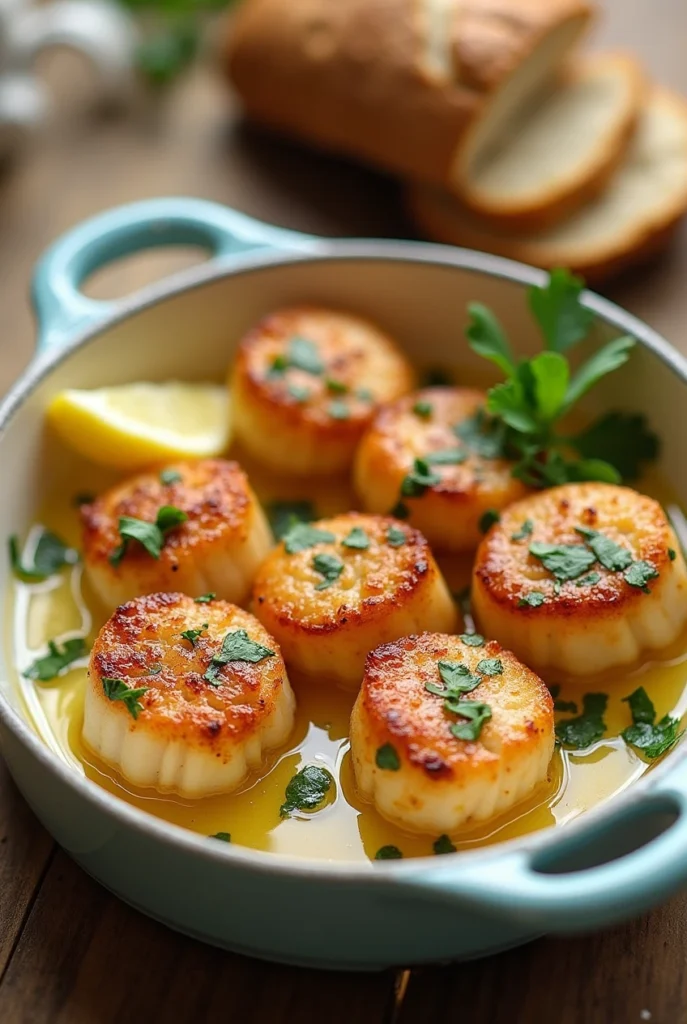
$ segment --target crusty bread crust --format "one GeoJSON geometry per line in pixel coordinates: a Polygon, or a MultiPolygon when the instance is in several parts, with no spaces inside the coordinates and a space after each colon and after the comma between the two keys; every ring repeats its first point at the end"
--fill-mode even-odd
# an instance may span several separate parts
{"type": "Polygon", "coordinates": [[[605,235],[602,242],[588,244],[582,231],[575,231],[577,221],[595,215],[598,206],[614,193],[626,164],[622,162],[606,191],[559,226],[566,227],[565,237],[554,228],[552,232],[512,234],[497,230],[484,221],[473,216],[453,197],[436,189],[418,185],[410,185],[406,192],[407,209],[422,234],[438,241],[503,256],[546,269],[564,266],[597,284],[630,267],[640,264],[656,254],[669,243],[677,226],[687,212],[687,103],[684,98],[663,89],[654,89],[648,98],[644,116],[653,109],[660,110],[672,118],[682,137],[680,145],[683,156],[674,150],[670,159],[684,159],[685,172],[682,180],[673,182],[671,188],[661,187],[653,189],[654,205],[617,220],[613,229],[605,235]]]}
{"type": "Polygon", "coordinates": [[[561,35],[561,47],[567,52],[580,36],[592,15],[588,0],[342,0],[246,0],[228,27],[224,65],[249,115],[266,124],[332,150],[344,152],[416,179],[446,184],[459,139],[488,98],[507,88],[511,76],[555,34],[561,35]]]}

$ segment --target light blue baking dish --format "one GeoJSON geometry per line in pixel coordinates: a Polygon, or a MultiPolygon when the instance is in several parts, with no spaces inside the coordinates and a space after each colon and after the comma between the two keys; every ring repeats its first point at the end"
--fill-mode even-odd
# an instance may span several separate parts
{"type": "MultiPolygon", "coordinates": [[[[565,933],[602,926],[645,910],[687,882],[687,766],[685,741],[629,790],[568,825],[498,846],[431,859],[346,865],[282,857],[215,842],[163,822],[124,803],[70,769],[37,738],[10,683],[0,683],[0,735],[2,751],[17,784],[44,825],[84,869],[127,902],[172,927],[222,947],[265,958],[318,967],[370,969],[481,956],[544,933],[565,933]]],[[[478,253],[419,243],[318,240],[263,225],[225,208],[192,199],[158,199],[110,211],[74,229],[48,250],[36,269],[33,294],[39,323],[38,355],[0,407],[0,521],[2,536],[23,531],[60,468],[47,454],[43,413],[50,396],[65,386],[92,387],[138,379],[221,377],[240,334],[261,315],[282,303],[305,300],[332,304],[370,315],[400,339],[412,357],[423,363],[470,364],[462,332],[466,301],[477,299],[493,307],[524,350],[530,336],[523,289],[542,278],[539,271],[478,253]],[[101,303],[82,296],[78,287],[94,269],[144,247],[196,243],[210,251],[210,261],[120,302],[101,303]]],[[[598,390],[596,407],[621,406],[645,412],[663,439],[663,459],[683,501],[687,503],[687,475],[682,470],[682,440],[687,434],[687,363],[645,324],[592,294],[585,300],[597,315],[596,342],[618,332],[633,334],[642,344],[628,366],[598,390]]]]}

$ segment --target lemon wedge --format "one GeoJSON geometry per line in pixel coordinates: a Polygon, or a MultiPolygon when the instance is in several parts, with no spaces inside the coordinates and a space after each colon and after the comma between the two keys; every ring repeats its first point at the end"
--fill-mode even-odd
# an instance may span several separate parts
{"type": "Polygon", "coordinates": [[[179,458],[204,458],[223,454],[231,440],[228,394],[224,387],[206,384],[193,384],[177,382],[157,383],[140,383],[90,390],[65,389],[53,398],[47,410],[48,420],[63,440],[82,455],[99,464],[125,470],[133,470],[164,460],[179,458]]]}

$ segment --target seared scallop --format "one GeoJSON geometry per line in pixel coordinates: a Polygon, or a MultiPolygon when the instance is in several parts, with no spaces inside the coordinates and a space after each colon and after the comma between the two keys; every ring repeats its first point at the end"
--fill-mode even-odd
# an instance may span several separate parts
{"type": "Polygon", "coordinates": [[[473,572],[472,609],[481,630],[512,650],[537,671],[581,676],[634,662],[642,652],[667,646],[679,635],[687,620],[687,573],[683,555],[662,507],[654,500],[629,488],[599,483],[581,483],[561,486],[532,496],[509,507],[484,538],[478,550],[473,572]]]}
{"type": "Polygon", "coordinates": [[[111,609],[138,595],[166,591],[180,591],[195,596],[208,592],[241,604],[249,594],[255,572],[273,544],[270,527],[241,467],[236,463],[222,460],[178,462],[161,470],[140,474],[113,487],[91,504],[82,506],[84,558],[87,574],[98,597],[111,609]]]}
{"type": "Polygon", "coordinates": [[[410,391],[414,384],[413,369],[391,339],[372,323],[358,317],[331,310],[305,306],[279,310],[264,319],[242,340],[230,381],[236,435],[248,453],[281,473],[332,474],[350,467],[358,443],[378,404],[410,391]]]}
{"type": "Polygon", "coordinates": [[[432,546],[445,551],[460,552],[473,550],[481,538],[480,521],[488,510],[499,510],[527,493],[527,488],[511,475],[512,464],[501,456],[499,437],[487,430],[481,412],[487,399],[483,392],[471,389],[442,387],[425,389],[399,399],[380,410],[359,446],[354,471],[355,487],[366,509],[378,513],[399,512],[424,533],[432,546]]]}
{"type": "Polygon", "coordinates": [[[294,723],[295,701],[277,643],[251,614],[221,600],[199,603],[177,592],[143,596],[117,609],[99,633],[91,654],[85,699],[83,738],[88,747],[132,784],[192,798],[235,790],[250,770],[261,766],[267,751],[286,742],[294,723]]]}
{"type": "Polygon", "coordinates": [[[353,709],[350,732],[352,761],[357,785],[362,796],[371,801],[382,815],[415,831],[447,834],[501,814],[532,793],[546,778],[555,743],[552,699],[544,683],[509,651],[476,635],[460,637],[427,632],[382,645],[368,656],[361,688],[353,709]]]}
{"type": "Polygon", "coordinates": [[[367,653],[378,644],[424,628],[451,631],[457,623],[457,610],[425,539],[418,530],[387,517],[349,513],[310,524],[295,526],[263,563],[256,576],[253,593],[254,613],[279,642],[288,666],[324,682],[331,681],[348,688],[359,687],[367,653]]]}

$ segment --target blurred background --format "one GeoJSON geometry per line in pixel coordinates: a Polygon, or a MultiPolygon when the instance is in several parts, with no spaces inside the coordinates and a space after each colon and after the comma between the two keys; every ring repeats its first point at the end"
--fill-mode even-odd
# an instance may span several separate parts
{"type": "MultiPolygon", "coordinates": [[[[357,163],[325,154],[277,136],[243,119],[239,102],[221,69],[221,48],[234,14],[223,0],[111,0],[67,0],[33,6],[26,0],[0,0],[0,307],[2,311],[2,366],[0,385],[4,388],[28,361],[34,336],[27,292],[32,265],[44,247],[64,229],[106,207],[155,195],[188,194],[219,201],[275,224],[324,235],[420,237],[404,213],[395,180],[357,163]],[[3,136],[3,83],[10,89],[3,136]]],[[[679,0],[601,0],[599,18],[586,48],[628,50],[638,55],[651,78],[687,96],[687,2],[679,0]]],[[[674,300],[687,276],[687,228],[683,222],[668,251],[641,268],[604,284],[600,289],[648,319],[673,341],[679,340],[687,307],[674,300]]],[[[86,289],[97,297],[115,297],[203,257],[197,251],[145,254],[98,273],[86,289]]]]}

